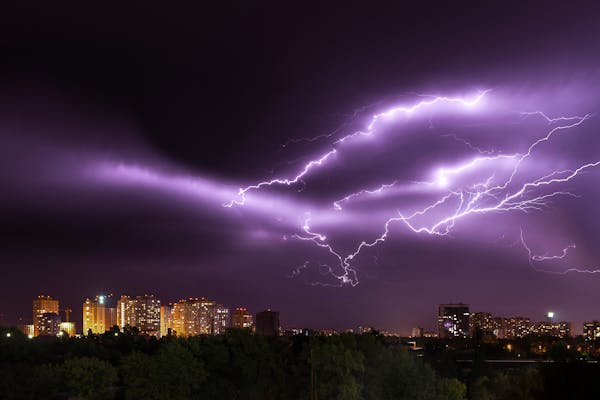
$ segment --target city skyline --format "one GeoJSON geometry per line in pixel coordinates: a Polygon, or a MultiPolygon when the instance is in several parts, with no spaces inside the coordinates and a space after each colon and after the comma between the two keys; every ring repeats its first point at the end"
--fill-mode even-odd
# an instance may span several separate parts
{"type": "MultiPolygon", "coordinates": [[[[33,301],[33,317],[30,326],[27,318],[20,318],[17,323],[3,325],[23,327],[25,333],[37,336],[41,319],[55,314],[61,324],[61,329],[86,335],[89,330],[94,334],[100,334],[117,325],[122,331],[125,326],[137,327],[140,333],[152,336],[164,336],[171,330],[184,337],[205,334],[222,334],[228,327],[241,328],[254,327],[256,314],[272,312],[271,306],[253,314],[245,307],[231,307],[222,305],[205,297],[192,297],[171,302],[162,303],[159,297],[152,294],[147,294],[134,296],[122,295],[116,300],[108,300],[113,294],[85,298],[82,308],[82,319],[74,318],[73,309],[67,306],[59,308],[59,299],[46,295],[39,295],[33,301]],[[145,328],[136,323],[131,322],[137,308],[136,302],[141,299],[146,303],[150,298],[156,308],[152,328],[145,328]],[[212,307],[211,321],[202,322],[201,314],[206,305],[212,307]],[[189,325],[187,319],[196,321],[189,325]],[[62,318],[63,314],[66,318],[66,326],[62,318]]],[[[501,339],[522,337],[532,334],[541,334],[552,332],[567,332],[554,335],[579,336],[600,336],[599,318],[591,317],[580,322],[569,321],[553,311],[546,311],[542,317],[534,318],[515,312],[503,315],[493,314],[478,307],[476,311],[471,309],[469,303],[455,302],[437,304],[437,314],[432,317],[433,325],[419,324],[392,329],[359,321],[349,326],[327,326],[319,327],[281,322],[277,311],[277,324],[283,329],[313,329],[317,331],[328,332],[361,331],[366,328],[378,330],[387,334],[409,337],[434,335],[440,338],[461,338],[472,337],[475,327],[489,333],[501,339]]]]}

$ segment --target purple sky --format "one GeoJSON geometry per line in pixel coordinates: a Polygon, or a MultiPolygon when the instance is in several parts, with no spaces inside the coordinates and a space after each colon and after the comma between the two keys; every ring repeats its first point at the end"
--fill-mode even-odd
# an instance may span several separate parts
{"type": "Polygon", "coordinates": [[[165,303],[189,296],[206,296],[230,306],[279,309],[284,325],[343,328],[366,324],[407,334],[413,326],[434,327],[436,304],[452,301],[470,303],[473,311],[489,311],[500,316],[524,315],[539,320],[550,309],[561,319],[576,322],[600,318],[598,227],[599,116],[598,28],[584,6],[575,11],[550,6],[543,10],[489,5],[450,10],[433,9],[379,10],[364,22],[362,8],[303,10],[268,8],[174,10],[166,21],[154,6],[143,11],[123,10],[141,21],[140,29],[131,28],[126,17],[111,17],[111,34],[104,30],[109,8],[56,10],[51,24],[40,10],[17,5],[3,26],[2,45],[10,60],[1,69],[0,144],[1,209],[0,263],[3,269],[0,315],[7,322],[30,318],[31,301],[38,293],[51,294],[73,309],[79,322],[83,298],[103,293],[128,294],[156,293],[165,303]]]}

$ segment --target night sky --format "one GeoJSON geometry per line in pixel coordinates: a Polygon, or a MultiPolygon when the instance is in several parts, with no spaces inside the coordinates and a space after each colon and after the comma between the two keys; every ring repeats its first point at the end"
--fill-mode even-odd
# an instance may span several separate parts
{"type": "Polygon", "coordinates": [[[98,294],[156,294],[165,303],[192,296],[206,296],[231,307],[245,306],[254,312],[269,307],[280,311],[284,326],[350,328],[364,323],[407,335],[415,325],[433,330],[437,303],[461,301],[499,316],[526,316],[539,321],[549,309],[581,331],[581,321],[600,318],[599,180],[600,176],[600,29],[595,2],[530,3],[442,2],[438,5],[330,5],[272,2],[182,6],[159,3],[68,5],[18,3],[0,11],[0,214],[0,322],[16,323],[21,316],[29,324],[32,298],[43,292],[74,309],[79,324],[83,300],[98,294]]]}

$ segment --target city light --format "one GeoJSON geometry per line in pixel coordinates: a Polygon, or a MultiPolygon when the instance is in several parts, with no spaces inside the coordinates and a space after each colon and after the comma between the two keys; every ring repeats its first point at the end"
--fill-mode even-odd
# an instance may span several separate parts
{"type": "Polygon", "coordinates": [[[550,318],[554,318],[554,312],[550,311],[547,313],[547,317],[550,318]]]}

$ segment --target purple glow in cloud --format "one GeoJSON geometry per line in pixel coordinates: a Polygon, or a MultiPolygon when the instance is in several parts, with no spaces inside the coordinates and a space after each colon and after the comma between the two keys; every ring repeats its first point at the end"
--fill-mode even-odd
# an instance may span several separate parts
{"type": "MultiPolygon", "coordinates": [[[[438,168],[423,166],[417,171],[422,175],[409,182],[398,177],[390,182],[376,185],[348,193],[329,204],[344,218],[353,219],[357,214],[344,215],[347,206],[355,202],[379,201],[389,192],[400,189],[400,193],[391,194],[384,208],[389,214],[381,223],[379,234],[372,240],[359,239],[358,244],[348,251],[337,249],[335,238],[315,230],[312,225],[326,226],[310,209],[297,210],[304,215],[298,232],[291,237],[313,243],[333,256],[338,265],[336,269],[319,262],[320,271],[326,270],[339,284],[358,285],[356,260],[365,249],[374,247],[388,240],[393,224],[404,225],[411,233],[445,237],[455,230],[459,221],[500,213],[519,213],[526,214],[548,210],[554,200],[560,197],[577,196],[572,192],[559,187],[572,181],[585,172],[600,165],[600,161],[578,162],[569,168],[546,168],[547,163],[536,160],[544,146],[560,133],[574,131],[590,119],[592,115],[551,117],[541,111],[515,113],[519,121],[536,117],[545,124],[545,131],[530,140],[522,151],[514,151],[507,154],[484,151],[466,139],[451,135],[456,140],[478,154],[474,157],[468,156],[450,166],[443,158],[438,168]],[[409,202],[401,198],[409,192],[408,187],[428,193],[427,198],[409,202]],[[423,180],[422,172],[430,170],[434,180],[423,180]]],[[[330,167],[334,157],[346,151],[345,145],[352,143],[360,147],[368,146],[354,139],[374,135],[381,129],[384,121],[395,124],[398,115],[417,116],[425,111],[434,114],[448,113],[462,117],[463,111],[477,112],[484,98],[490,95],[488,89],[468,98],[436,97],[406,106],[396,106],[371,117],[365,131],[353,132],[334,141],[332,149],[309,161],[292,177],[270,179],[239,189],[238,198],[226,203],[225,207],[248,205],[255,201],[250,192],[274,186],[292,186],[307,179],[309,174],[314,175],[330,167]]],[[[575,245],[570,245],[557,255],[534,255],[525,242],[521,231],[521,243],[528,250],[530,264],[564,259],[575,245]]],[[[597,272],[584,269],[570,268],[564,272],[597,272]]],[[[295,271],[294,276],[307,267],[307,262],[295,271]]],[[[371,227],[373,220],[356,222],[371,227]]],[[[494,110],[487,108],[487,112],[494,116],[494,110]]],[[[358,237],[366,235],[358,229],[358,237]]]]}

